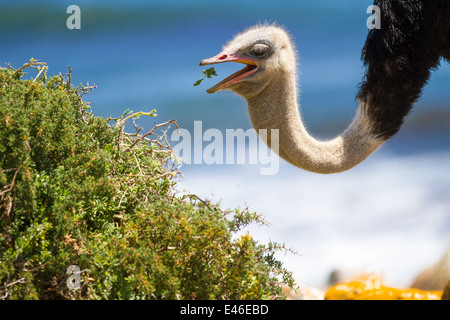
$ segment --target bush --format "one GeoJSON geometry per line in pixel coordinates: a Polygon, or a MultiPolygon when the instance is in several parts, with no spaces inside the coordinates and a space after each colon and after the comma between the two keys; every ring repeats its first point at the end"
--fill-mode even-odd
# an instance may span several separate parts
{"type": "Polygon", "coordinates": [[[273,256],[284,247],[275,243],[259,244],[248,234],[238,234],[248,224],[265,222],[260,216],[245,209],[225,210],[194,195],[175,193],[174,188],[179,171],[172,159],[172,152],[163,135],[156,132],[169,126],[173,121],[156,125],[144,135],[135,124],[136,132],[125,133],[125,124],[141,115],[155,116],[155,112],[143,113],[126,112],[117,119],[95,117],[82,97],[93,88],[84,86],[73,87],[70,73],[47,78],[46,64],[31,60],[20,69],[0,67],[0,297],[4,299],[270,299],[281,298],[280,282],[293,285],[291,274],[273,256]],[[25,70],[38,71],[37,77],[25,79],[25,70]],[[78,266],[80,273],[71,273],[69,266],[78,266]]]}

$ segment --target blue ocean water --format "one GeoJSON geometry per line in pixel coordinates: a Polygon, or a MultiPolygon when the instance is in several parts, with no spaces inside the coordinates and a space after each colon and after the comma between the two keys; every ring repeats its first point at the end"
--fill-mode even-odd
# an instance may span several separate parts
{"type": "MultiPolygon", "coordinates": [[[[191,129],[195,120],[202,120],[204,128],[251,128],[245,103],[239,96],[228,93],[206,94],[206,89],[240,67],[232,64],[217,65],[218,78],[205,80],[199,87],[193,87],[193,83],[203,77],[198,62],[218,53],[224,43],[236,33],[259,22],[275,22],[287,28],[294,37],[299,54],[302,115],[311,132],[320,137],[331,137],[340,132],[352,119],[356,106],[354,99],[364,71],[359,55],[367,33],[366,21],[369,16],[365,11],[372,1],[351,0],[293,1],[249,1],[178,0],[92,1],[30,0],[21,2],[0,1],[0,62],[19,67],[32,57],[48,63],[50,73],[66,73],[69,65],[73,70],[73,82],[95,84],[99,87],[85,99],[91,101],[93,113],[102,116],[119,116],[128,108],[136,111],[157,109],[159,122],[176,118],[180,127],[191,129]],[[66,8],[75,3],[81,8],[81,30],[68,30],[66,8]]],[[[441,68],[433,73],[420,101],[416,105],[400,133],[365,163],[351,172],[332,176],[323,176],[307,173],[282,163],[280,173],[272,177],[262,177],[254,167],[193,165],[184,167],[184,178],[181,183],[206,197],[213,197],[230,206],[247,204],[263,213],[274,226],[260,234],[300,250],[307,258],[293,261],[288,267],[297,270],[301,281],[321,284],[332,265],[343,265],[371,263],[380,265],[394,284],[406,285],[415,273],[438,257],[450,238],[450,184],[448,174],[450,119],[450,66],[443,62],[441,68]],[[405,252],[404,258],[396,257],[396,252],[405,252]],[[404,271],[406,261],[410,272],[404,271]]],[[[140,118],[139,124],[150,129],[155,119],[140,118]]]]}

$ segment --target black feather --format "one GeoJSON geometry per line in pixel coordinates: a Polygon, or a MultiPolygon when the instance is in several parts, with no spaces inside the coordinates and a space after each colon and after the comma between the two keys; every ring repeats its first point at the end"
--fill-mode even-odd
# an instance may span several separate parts
{"type": "Polygon", "coordinates": [[[383,139],[388,139],[397,133],[401,126],[405,117],[419,98],[432,70],[439,66],[440,56],[450,61],[450,0],[375,0],[374,5],[380,6],[381,24],[381,29],[373,29],[369,31],[362,53],[362,59],[366,67],[366,72],[357,97],[361,101],[368,107],[366,111],[374,123],[373,134],[383,139]]]}

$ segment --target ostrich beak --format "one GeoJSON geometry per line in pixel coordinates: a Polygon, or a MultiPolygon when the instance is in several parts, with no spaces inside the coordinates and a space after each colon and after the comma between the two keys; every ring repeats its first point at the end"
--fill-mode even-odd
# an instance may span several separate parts
{"type": "Polygon", "coordinates": [[[202,60],[200,63],[200,66],[223,63],[226,62],[233,62],[246,64],[246,67],[234,73],[217,84],[207,90],[208,93],[213,93],[219,90],[222,90],[230,86],[239,82],[244,78],[256,72],[257,70],[256,60],[241,57],[238,55],[223,52],[211,58],[202,60]]]}

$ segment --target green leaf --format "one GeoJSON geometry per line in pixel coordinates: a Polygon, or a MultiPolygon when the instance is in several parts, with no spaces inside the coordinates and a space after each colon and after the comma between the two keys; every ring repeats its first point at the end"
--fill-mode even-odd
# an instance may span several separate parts
{"type": "MultiPolygon", "coordinates": [[[[214,67],[207,69],[202,71],[205,76],[205,77],[210,78],[213,76],[217,76],[217,74],[214,68],[214,67]]],[[[192,86],[198,86],[204,79],[204,78],[199,80],[192,86]]]]}
{"type": "Polygon", "coordinates": [[[197,82],[192,85],[194,86],[198,86],[204,79],[204,78],[197,81],[197,82]]]}
{"type": "Polygon", "coordinates": [[[214,68],[214,67],[207,69],[203,71],[204,75],[209,78],[211,78],[213,76],[217,76],[217,74],[214,68]]]}

